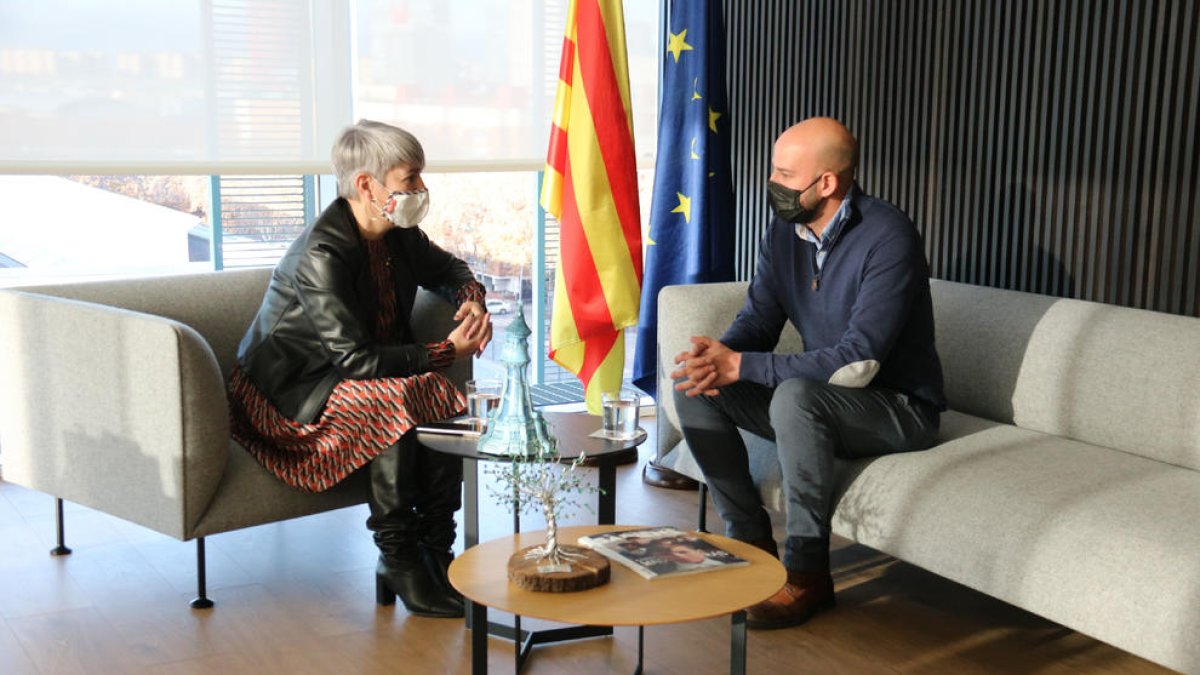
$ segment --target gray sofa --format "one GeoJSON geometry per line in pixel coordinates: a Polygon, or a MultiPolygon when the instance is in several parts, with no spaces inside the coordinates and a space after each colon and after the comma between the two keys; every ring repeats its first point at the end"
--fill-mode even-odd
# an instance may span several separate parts
{"type": "MultiPolygon", "coordinates": [[[[928,451],[846,463],[833,523],[835,533],[914,564],[1173,669],[1200,673],[1200,319],[946,282],[932,282],[938,348],[943,362],[949,410],[942,416],[941,443],[928,451]]],[[[659,364],[686,348],[690,334],[720,336],[744,301],[745,283],[665,287],[659,297],[659,364]]],[[[663,463],[698,479],[703,479],[679,434],[678,421],[670,396],[659,396],[658,428],[663,463]]],[[[752,471],[769,507],[782,508],[779,472],[773,444],[753,437],[750,444],[752,471]]],[[[789,329],[778,350],[800,350],[800,339],[789,329]]],[[[670,391],[669,369],[660,365],[659,391],[670,391]]]]}
{"type": "MultiPolygon", "coordinates": [[[[194,606],[210,606],[204,586],[204,536],[322,512],[365,502],[367,482],[357,474],[325,493],[311,494],[292,489],[261,468],[230,436],[224,382],[234,363],[237,345],[260,304],[272,270],[256,269],[60,285],[0,291],[0,451],[5,480],[125,519],[183,541],[197,539],[199,594],[194,606]]],[[[412,321],[419,341],[442,339],[453,327],[453,307],[435,294],[420,291],[412,321]]],[[[462,361],[452,368],[449,376],[461,386],[470,375],[470,362],[462,361]]],[[[59,552],[69,552],[63,545],[60,519],[59,552]]]]}

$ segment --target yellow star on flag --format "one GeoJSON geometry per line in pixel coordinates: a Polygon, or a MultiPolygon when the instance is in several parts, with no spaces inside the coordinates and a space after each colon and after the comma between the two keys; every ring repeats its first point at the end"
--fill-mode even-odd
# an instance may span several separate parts
{"type": "Polygon", "coordinates": [[[716,121],[723,115],[721,113],[714,111],[710,106],[708,109],[708,119],[709,117],[708,125],[713,133],[717,133],[716,121]]]}
{"type": "Polygon", "coordinates": [[[683,213],[685,220],[685,222],[690,224],[691,202],[691,198],[677,192],[677,197],[679,201],[678,206],[671,210],[672,213],[683,213]]]}
{"type": "Polygon", "coordinates": [[[686,43],[686,39],[687,29],[684,29],[680,34],[669,33],[669,43],[667,49],[673,55],[675,63],[678,63],[680,56],[682,52],[692,50],[692,46],[686,43]]]}
{"type": "Polygon", "coordinates": [[[690,159],[695,160],[701,159],[695,149],[697,141],[694,137],[691,142],[690,155],[690,159]]]}
{"type": "Polygon", "coordinates": [[[691,100],[701,100],[702,98],[698,90],[698,77],[694,78],[693,87],[694,90],[692,95],[691,100]]]}

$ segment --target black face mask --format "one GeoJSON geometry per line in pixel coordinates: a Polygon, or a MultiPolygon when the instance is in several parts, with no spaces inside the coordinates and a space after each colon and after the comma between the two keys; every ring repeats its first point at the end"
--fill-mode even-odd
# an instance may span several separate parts
{"type": "Polygon", "coordinates": [[[768,181],[768,196],[771,207],[779,218],[787,222],[798,224],[806,224],[811,222],[815,219],[820,202],[812,207],[806,208],[800,205],[799,200],[801,195],[812,187],[820,180],[821,176],[819,176],[806,187],[800,190],[795,190],[773,181],[768,181]]]}

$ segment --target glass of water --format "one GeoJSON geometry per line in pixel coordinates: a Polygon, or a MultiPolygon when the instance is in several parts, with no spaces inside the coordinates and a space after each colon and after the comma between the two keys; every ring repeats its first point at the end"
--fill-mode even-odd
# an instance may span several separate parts
{"type": "Polygon", "coordinates": [[[489,379],[477,379],[466,382],[468,407],[467,415],[481,431],[486,429],[490,412],[498,407],[501,393],[501,384],[499,380],[489,379]]]}
{"type": "Polygon", "coordinates": [[[626,387],[616,391],[602,393],[603,430],[606,436],[619,439],[631,439],[636,436],[638,427],[640,394],[636,391],[626,387]]]}

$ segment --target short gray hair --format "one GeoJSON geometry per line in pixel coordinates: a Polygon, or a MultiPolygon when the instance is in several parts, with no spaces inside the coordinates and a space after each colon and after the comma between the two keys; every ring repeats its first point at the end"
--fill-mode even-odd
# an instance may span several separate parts
{"type": "Polygon", "coordinates": [[[406,166],[421,172],[425,167],[425,155],[420,143],[410,132],[385,123],[363,119],[343,131],[334,144],[331,154],[332,163],[337,183],[338,196],[352,198],[358,195],[353,181],[358,173],[365,172],[382,182],[389,171],[398,166],[406,166]]]}

